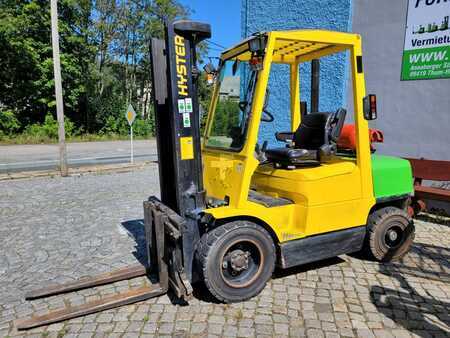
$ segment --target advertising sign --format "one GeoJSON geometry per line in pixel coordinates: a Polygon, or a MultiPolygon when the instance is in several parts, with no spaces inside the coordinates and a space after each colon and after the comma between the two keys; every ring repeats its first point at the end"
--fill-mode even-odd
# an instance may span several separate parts
{"type": "Polygon", "coordinates": [[[427,79],[450,78],[450,26],[449,22],[450,10],[450,1],[444,0],[408,0],[408,9],[401,75],[401,80],[418,80],[427,79]]]}

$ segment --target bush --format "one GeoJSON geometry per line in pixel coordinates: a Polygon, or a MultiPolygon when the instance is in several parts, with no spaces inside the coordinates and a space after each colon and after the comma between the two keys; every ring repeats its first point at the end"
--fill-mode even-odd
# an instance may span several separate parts
{"type": "Polygon", "coordinates": [[[100,131],[100,134],[105,135],[127,135],[128,131],[128,124],[125,118],[123,117],[116,117],[112,115],[111,115],[107,117],[105,125],[104,125],[100,131]]]}
{"type": "Polygon", "coordinates": [[[11,110],[7,110],[5,111],[0,111],[0,135],[11,135],[17,132],[20,128],[20,124],[13,111],[11,110]]]}
{"type": "MultiPolygon", "coordinates": [[[[125,136],[129,134],[130,130],[129,124],[124,116],[116,117],[109,115],[104,126],[101,130],[101,135],[120,135],[125,136]]],[[[147,137],[153,135],[153,126],[150,120],[145,120],[137,116],[133,124],[133,134],[136,136],[147,137]]]]}
{"type": "Polygon", "coordinates": [[[136,118],[133,125],[133,131],[134,135],[139,136],[145,137],[152,136],[153,132],[152,124],[151,124],[149,120],[145,120],[140,118],[136,118]]]}
{"type": "MultiPolygon", "coordinates": [[[[38,124],[38,123],[27,126],[24,132],[25,135],[33,139],[36,139],[42,142],[46,142],[52,140],[58,139],[58,123],[52,114],[47,114],[43,124],[38,124]]],[[[69,118],[65,117],[64,122],[65,129],[65,133],[67,137],[73,136],[76,132],[75,126],[73,122],[69,118]]]]}

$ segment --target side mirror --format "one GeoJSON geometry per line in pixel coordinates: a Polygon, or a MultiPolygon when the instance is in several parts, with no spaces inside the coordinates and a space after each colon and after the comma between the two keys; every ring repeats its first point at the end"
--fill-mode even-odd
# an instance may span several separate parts
{"type": "Polygon", "coordinates": [[[217,70],[216,69],[212,63],[207,63],[203,68],[207,76],[207,83],[208,85],[212,85],[214,82],[215,78],[217,74],[217,70]]]}
{"type": "Polygon", "coordinates": [[[211,63],[207,63],[203,68],[204,71],[208,74],[216,74],[217,72],[217,71],[213,64],[211,63]]]}
{"type": "Polygon", "coordinates": [[[377,119],[377,110],[376,99],[376,95],[372,94],[370,94],[363,98],[363,110],[364,118],[367,120],[373,120],[377,119]]]}

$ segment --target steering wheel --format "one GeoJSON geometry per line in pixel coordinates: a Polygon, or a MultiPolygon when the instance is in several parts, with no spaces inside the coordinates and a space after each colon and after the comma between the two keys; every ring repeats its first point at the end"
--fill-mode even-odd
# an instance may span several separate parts
{"type": "MultiPolygon", "coordinates": [[[[266,122],[272,122],[274,121],[274,117],[270,112],[269,113],[265,107],[264,107],[262,112],[261,121],[266,122]]],[[[243,112],[244,112],[248,104],[248,101],[241,101],[238,103],[239,109],[243,112]]]]}

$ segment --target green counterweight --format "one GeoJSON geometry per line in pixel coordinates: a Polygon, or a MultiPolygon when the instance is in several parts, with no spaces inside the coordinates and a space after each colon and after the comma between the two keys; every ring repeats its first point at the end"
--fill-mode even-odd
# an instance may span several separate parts
{"type": "Polygon", "coordinates": [[[398,196],[407,195],[412,195],[414,190],[413,187],[413,179],[411,166],[408,160],[395,157],[380,155],[372,155],[372,174],[373,178],[374,194],[377,200],[398,196]]]}

